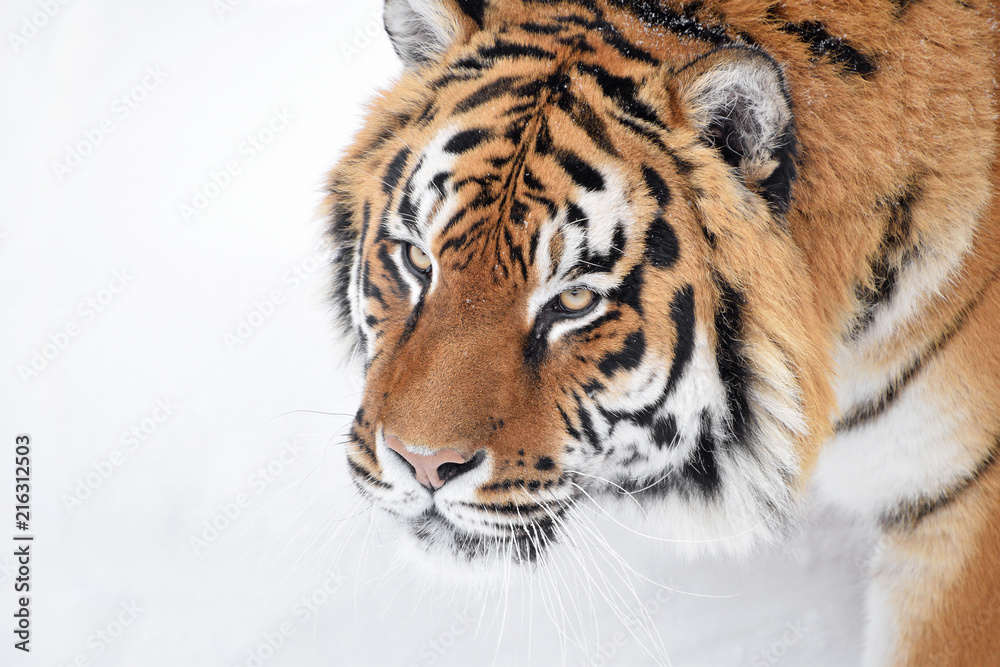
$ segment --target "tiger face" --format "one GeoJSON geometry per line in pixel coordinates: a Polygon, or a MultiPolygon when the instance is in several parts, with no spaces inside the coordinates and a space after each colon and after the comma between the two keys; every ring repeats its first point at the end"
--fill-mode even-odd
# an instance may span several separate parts
{"type": "Polygon", "coordinates": [[[613,3],[483,3],[442,0],[389,0],[385,24],[408,68],[400,81],[377,101],[353,148],[331,175],[328,200],[335,257],[334,296],[344,327],[364,361],[365,393],[350,434],[348,465],[359,492],[395,518],[414,544],[431,553],[474,566],[499,558],[533,563],[562,538],[582,503],[639,505],[660,534],[692,546],[744,549],[784,533],[826,425],[825,354],[802,261],[784,222],[795,177],[796,127],[781,69],[762,52],[721,31],[716,45],[665,39],[653,50],[613,3]]]}

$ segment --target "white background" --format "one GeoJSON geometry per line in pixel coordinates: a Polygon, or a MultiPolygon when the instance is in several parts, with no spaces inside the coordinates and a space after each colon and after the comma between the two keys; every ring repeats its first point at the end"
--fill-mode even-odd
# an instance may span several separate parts
{"type": "Polygon", "coordinates": [[[0,382],[0,634],[2,665],[584,665],[667,664],[642,651],[652,640],[619,617],[644,605],[673,665],[851,665],[860,653],[867,537],[845,521],[816,509],[801,535],[782,551],[741,564],[725,561],[683,563],[661,546],[593,517],[635,573],[602,568],[608,584],[587,583],[567,552],[550,580],[477,594],[436,583],[396,559],[392,535],[354,499],[343,464],[343,435],[362,389],[335,342],[325,295],[320,204],[324,176],[359,125],[366,101],[400,69],[381,28],[379,2],[245,0],[224,13],[210,0],[176,2],[7,0],[0,12],[0,382]],[[19,432],[33,440],[32,652],[23,655],[13,645],[13,446],[19,432]],[[234,161],[239,173],[219,176],[234,161]]]}

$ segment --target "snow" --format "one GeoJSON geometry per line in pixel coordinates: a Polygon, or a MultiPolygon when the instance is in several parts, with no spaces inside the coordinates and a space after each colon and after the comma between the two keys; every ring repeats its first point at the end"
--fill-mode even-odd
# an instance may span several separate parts
{"type": "Polygon", "coordinates": [[[595,554],[610,584],[589,583],[570,551],[560,554],[561,570],[524,585],[497,586],[480,596],[399,562],[392,534],[353,494],[344,466],[343,437],[362,387],[342,358],[326,303],[319,207],[323,177],[358,126],[366,101],[399,71],[395,56],[380,29],[378,2],[209,0],[162,3],[9,0],[2,14],[0,145],[0,335],[2,339],[0,503],[3,517],[13,517],[13,438],[30,433],[32,444],[31,653],[12,648],[13,540],[0,549],[0,607],[6,620],[0,664],[23,665],[583,665],[589,656],[572,642],[579,634],[595,666],[659,664],[642,648],[655,642],[628,614],[644,607],[674,665],[844,665],[858,662],[863,620],[863,583],[871,535],[842,518],[813,509],[801,535],[784,548],[741,564],[723,560],[688,563],[594,515],[593,521],[635,572],[624,576],[595,554]],[[558,581],[566,614],[550,598],[558,581]]]}

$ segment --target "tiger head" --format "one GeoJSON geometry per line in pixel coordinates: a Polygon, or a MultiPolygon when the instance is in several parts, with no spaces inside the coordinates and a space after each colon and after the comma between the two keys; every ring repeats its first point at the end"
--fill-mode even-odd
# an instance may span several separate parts
{"type": "Polygon", "coordinates": [[[641,26],[613,0],[590,3],[487,2],[470,0],[387,0],[384,22],[407,71],[372,104],[365,127],[330,178],[327,204],[335,256],[333,295],[345,329],[364,361],[366,391],[349,436],[348,466],[360,493],[397,519],[412,542],[426,551],[475,565],[498,557],[531,563],[562,538],[579,503],[639,505],[660,534],[687,544],[743,548],[784,534],[827,427],[826,353],[806,266],[787,226],[798,155],[792,106],[781,68],[770,57],[718,28],[720,40],[691,42],[641,26]]]}

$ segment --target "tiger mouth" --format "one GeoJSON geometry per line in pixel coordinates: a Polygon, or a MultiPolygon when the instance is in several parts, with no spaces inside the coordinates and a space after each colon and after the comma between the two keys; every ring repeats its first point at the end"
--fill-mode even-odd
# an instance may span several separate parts
{"type": "Polygon", "coordinates": [[[441,513],[437,507],[432,507],[417,517],[404,522],[414,538],[426,548],[445,545],[457,556],[469,563],[475,563],[502,556],[517,563],[532,564],[538,562],[551,546],[559,542],[560,528],[570,508],[568,504],[555,508],[545,508],[545,515],[522,523],[500,523],[484,521],[488,530],[474,532],[460,527],[441,513]]]}

